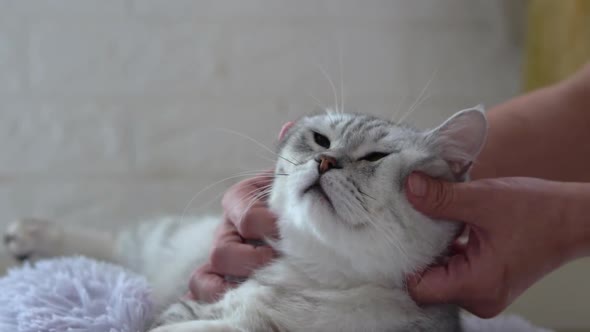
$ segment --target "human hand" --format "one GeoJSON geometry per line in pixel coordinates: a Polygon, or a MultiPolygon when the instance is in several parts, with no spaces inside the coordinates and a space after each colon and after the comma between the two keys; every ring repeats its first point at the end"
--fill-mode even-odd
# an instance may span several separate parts
{"type": "Polygon", "coordinates": [[[267,237],[276,236],[277,229],[275,224],[276,218],[268,209],[264,200],[258,200],[252,204],[252,200],[255,194],[265,189],[272,181],[272,173],[265,174],[240,182],[230,188],[225,194],[222,201],[224,213],[224,220],[217,228],[213,245],[208,262],[193,273],[189,285],[190,291],[193,297],[198,300],[208,302],[214,301],[229,288],[233,287],[236,283],[226,280],[225,276],[242,278],[247,277],[257,268],[267,263],[275,256],[275,252],[269,247],[264,245],[253,245],[247,241],[259,241],[267,237]]]}
{"type": "Polygon", "coordinates": [[[585,185],[554,182],[531,178],[509,178],[489,179],[463,183],[451,183],[435,180],[420,174],[412,174],[407,183],[407,198],[416,209],[433,218],[465,222],[470,230],[469,242],[449,259],[444,266],[433,266],[420,275],[410,277],[407,282],[410,295],[419,303],[427,304],[438,303],[454,303],[481,317],[488,318],[498,314],[526,289],[546,274],[580,254],[581,233],[579,225],[572,224],[571,212],[576,211],[572,204],[579,196],[577,192],[585,185]]]}

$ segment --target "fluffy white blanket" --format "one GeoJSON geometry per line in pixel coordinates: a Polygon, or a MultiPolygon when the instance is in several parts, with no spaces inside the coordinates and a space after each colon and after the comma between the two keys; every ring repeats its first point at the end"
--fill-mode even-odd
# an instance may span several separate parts
{"type": "MultiPolygon", "coordinates": [[[[81,332],[144,332],[153,316],[153,305],[150,299],[150,287],[145,279],[120,267],[81,257],[53,259],[39,262],[33,266],[29,265],[11,269],[6,276],[0,278],[0,332],[60,332],[64,331],[81,332]]],[[[465,332],[546,332],[551,330],[536,327],[518,316],[507,315],[488,320],[484,320],[465,313],[462,318],[465,332]]]]}

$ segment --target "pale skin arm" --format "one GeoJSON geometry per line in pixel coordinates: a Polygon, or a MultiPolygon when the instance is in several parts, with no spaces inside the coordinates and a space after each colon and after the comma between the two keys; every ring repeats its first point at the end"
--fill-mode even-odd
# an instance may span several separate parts
{"type": "Polygon", "coordinates": [[[557,84],[513,99],[490,109],[487,113],[490,126],[488,140],[471,173],[473,179],[518,176],[534,177],[560,181],[590,182],[590,64],[569,79],[557,84]]]}

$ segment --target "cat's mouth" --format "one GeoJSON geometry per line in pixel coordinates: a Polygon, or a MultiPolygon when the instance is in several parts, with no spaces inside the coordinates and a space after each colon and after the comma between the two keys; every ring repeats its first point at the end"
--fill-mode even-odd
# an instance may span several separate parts
{"type": "Polygon", "coordinates": [[[320,179],[318,179],[303,191],[303,195],[309,194],[317,196],[326,200],[331,207],[333,207],[333,205],[329,197],[323,188],[320,182],[320,179]]]}

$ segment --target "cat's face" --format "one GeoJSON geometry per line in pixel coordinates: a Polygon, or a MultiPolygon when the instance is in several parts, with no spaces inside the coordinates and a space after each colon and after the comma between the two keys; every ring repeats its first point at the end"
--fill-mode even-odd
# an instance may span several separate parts
{"type": "Polygon", "coordinates": [[[409,273],[428,264],[443,251],[457,231],[458,225],[447,222],[435,222],[414,210],[405,198],[405,178],[413,171],[420,171],[452,181],[465,180],[465,171],[476,156],[484,142],[487,126],[484,113],[477,109],[461,111],[436,129],[424,132],[366,115],[330,113],[302,118],[287,131],[281,141],[275,179],[270,200],[271,208],[280,215],[279,223],[283,237],[295,237],[310,240],[332,251],[344,261],[350,261],[353,269],[357,268],[360,274],[387,274],[396,272],[409,273]]]}

